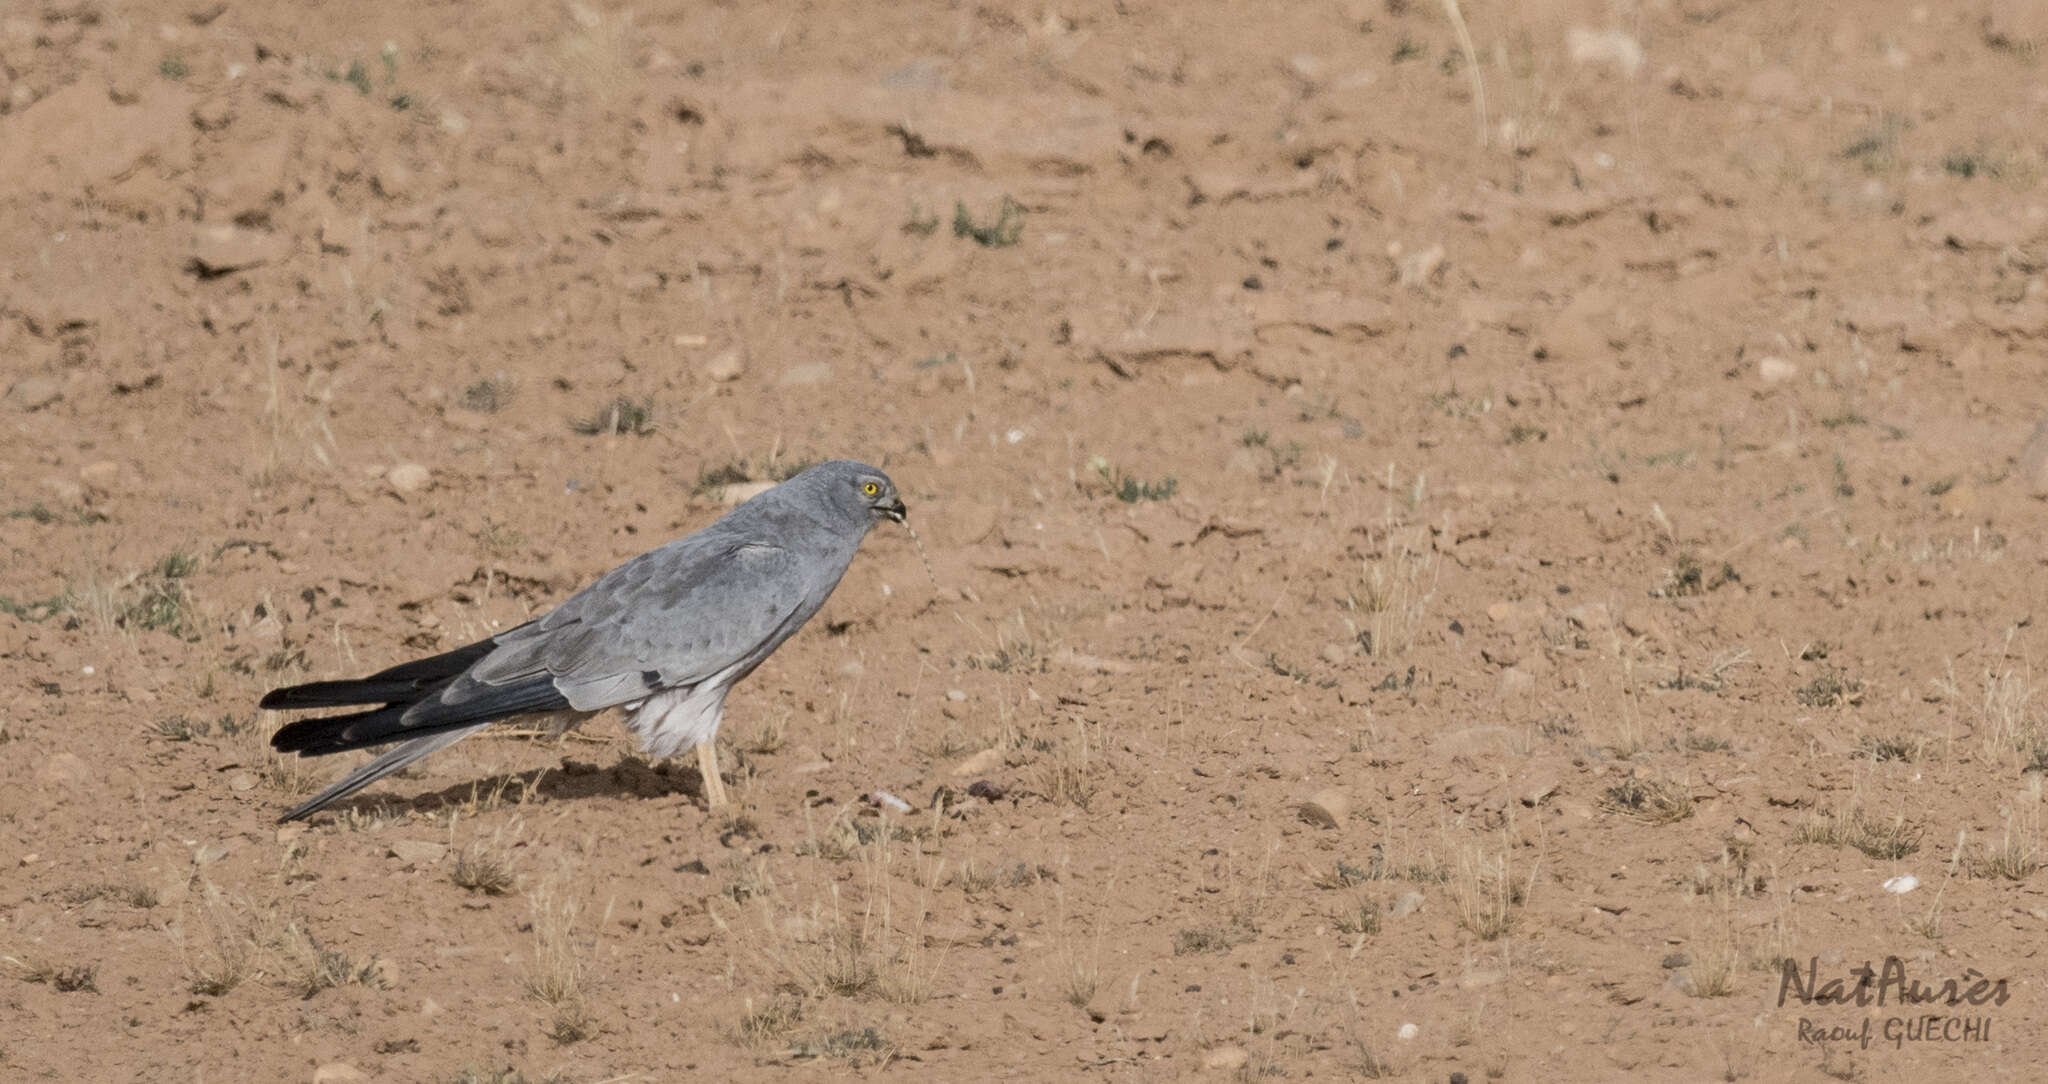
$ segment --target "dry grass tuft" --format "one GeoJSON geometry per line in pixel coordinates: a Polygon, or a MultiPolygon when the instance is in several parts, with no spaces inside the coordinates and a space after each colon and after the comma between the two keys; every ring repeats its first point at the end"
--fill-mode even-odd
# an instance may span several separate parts
{"type": "Polygon", "coordinates": [[[868,933],[863,927],[843,922],[829,925],[812,944],[815,948],[813,977],[823,990],[844,997],[855,997],[877,989],[880,975],[868,933]]]}
{"type": "Polygon", "coordinates": [[[1620,662],[1622,672],[1620,709],[1616,717],[1615,738],[1608,748],[1618,759],[1631,759],[1644,751],[1649,746],[1649,736],[1641,713],[1640,692],[1635,672],[1636,660],[1632,646],[1624,642],[1619,629],[1610,630],[1610,649],[1620,662]]]}
{"type": "Polygon", "coordinates": [[[2031,671],[2009,667],[1999,672],[1985,671],[1984,688],[1978,712],[1978,728],[1982,735],[1982,749],[1987,760],[2000,761],[2017,755],[2024,759],[2033,759],[2044,741],[2040,725],[2032,710],[2031,671]]]}
{"type": "Polygon", "coordinates": [[[1355,866],[1340,859],[1328,870],[1320,869],[1310,876],[1311,883],[1318,888],[1326,890],[1339,890],[1355,887],[1385,876],[1381,856],[1375,853],[1366,867],[1355,866]]]}
{"type": "Polygon", "coordinates": [[[1861,703],[1864,693],[1862,682],[1847,677],[1844,671],[1830,667],[1807,684],[1794,691],[1794,697],[1801,705],[1813,708],[1829,708],[1851,706],[1861,703]]]}
{"type": "Polygon", "coordinates": [[[247,721],[230,726],[228,717],[224,717],[217,729],[233,739],[233,747],[243,763],[254,768],[259,782],[288,798],[309,794],[317,788],[320,782],[316,767],[311,760],[292,754],[280,754],[270,746],[270,737],[288,721],[276,713],[264,712],[247,721]]]}
{"type": "Polygon", "coordinates": [[[59,992],[98,992],[96,983],[97,965],[89,963],[63,964],[47,959],[0,956],[0,966],[12,977],[23,982],[48,985],[59,992]]]}
{"type": "Polygon", "coordinates": [[[569,1045],[595,1035],[598,1029],[596,1020],[582,1001],[567,1002],[554,1006],[543,1033],[559,1044],[569,1045]]]}
{"type": "Polygon", "coordinates": [[[187,946],[182,935],[177,938],[181,955],[184,960],[190,993],[203,996],[222,996],[235,988],[251,974],[256,946],[255,937],[220,890],[209,883],[205,888],[199,921],[204,941],[195,949],[187,946]]]}
{"type": "Polygon", "coordinates": [[[1090,737],[1088,723],[1076,715],[1069,731],[1050,741],[1039,740],[1035,745],[1043,755],[1032,764],[1037,793],[1055,804],[1068,804],[1086,810],[1097,789],[1094,777],[1100,765],[1096,741],[1090,737]]]}
{"type": "Polygon", "coordinates": [[[1651,592],[1653,597],[1695,597],[1715,591],[1730,583],[1740,583],[1740,577],[1730,564],[1723,562],[1719,569],[1711,572],[1701,564],[1696,554],[1685,551],[1678,554],[1671,569],[1667,571],[1665,580],[1651,592]]]}
{"type": "MultiPolygon", "coordinates": [[[[510,850],[504,838],[506,829],[502,827],[489,836],[474,838],[458,851],[451,878],[458,887],[489,896],[505,896],[517,886],[517,876],[510,850]]],[[[514,820],[510,832],[515,838],[520,832],[520,823],[514,820]]]]}
{"type": "Polygon", "coordinates": [[[2014,881],[2024,881],[2041,869],[2044,863],[2038,812],[2030,808],[2017,814],[2011,809],[2005,810],[2003,831],[1997,845],[1982,848],[1970,868],[1978,876],[1998,877],[2014,881]]]}
{"type": "Polygon", "coordinates": [[[800,1059],[828,1059],[844,1061],[854,1068],[885,1065],[895,1058],[895,1046],[875,1027],[833,1029],[792,1043],[789,1052],[792,1057],[800,1059]]]}
{"type": "Polygon", "coordinates": [[[1684,820],[1692,816],[1695,810],[1694,802],[1684,787],[1662,780],[1646,780],[1633,776],[1607,789],[1603,797],[1603,807],[1650,825],[1665,825],[1684,820]]]}
{"type": "Polygon", "coordinates": [[[1077,937],[1070,923],[1064,887],[1056,886],[1054,892],[1056,909],[1055,930],[1055,948],[1060,967],[1060,978],[1065,1000],[1074,1007],[1086,1008],[1099,989],[1101,929],[1099,920],[1092,924],[1092,932],[1086,937],[1077,937]]]}
{"type": "Polygon", "coordinates": [[[806,838],[796,845],[796,854],[837,862],[850,861],[861,853],[862,846],[872,841],[877,829],[870,825],[864,825],[856,820],[860,810],[855,806],[842,807],[821,830],[812,824],[813,809],[806,804],[804,811],[806,822],[806,838]]]}
{"type": "Polygon", "coordinates": [[[1717,915],[1706,932],[1693,940],[1688,968],[1690,983],[1687,992],[1692,996],[1702,998],[1726,997],[1734,993],[1736,976],[1740,970],[1743,956],[1736,935],[1733,916],[1724,899],[1716,901],[1717,915]]]}
{"type": "MultiPolygon", "coordinates": [[[[1385,509],[1377,540],[1377,553],[1364,558],[1360,578],[1351,592],[1350,605],[1363,627],[1353,629],[1366,655],[1379,659],[1394,658],[1411,648],[1433,602],[1440,575],[1440,565],[1428,527],[1401,525],[1390,502],[1385,509]]],[[[1420,477],[1410,495],[1411,506],[1419,505],[1424,487],[1420,477]]],[[[1393,476],[1390,464],[1387,485],[1391,490],[1393,476]]]]}
{"type": "Polygon", "coordinates": [[[117,884],[106,882],[92,882],[71,886],[61,891],[58,897],[67,907],[76,907],[101,899],[114,900],[139,909],[152,909],[160,902],[154,889],[138,884],[117,884]]]}
{"type": "Polygon", "coordinates": [[[551,880],[538,886],[528,897],[534,941],[532,958],[522,982],[528,995],[548,1006],[553,1014],[546,1034],[565,1045],[589,1036],[590,1019],[583,1006],[582,967],[575,942],[575,926],[582,907],[577,901],[564,897],[559,886],[551,880]]]}
{"type": "Polygon", "coordinates": [[[1004,870],[1000,864],[977,863],[970,857],[962,862],[953,875],[952,881],[966,897],[973,898],[991,892],[1002,885],[1004,870]]]}
{"type": "Polygon", "coordinates": [[[529,540],[524,533],[486,514],[481,526],[470,534],[483,556],[492,561],[503,561],[516,556],[529,540]]]}
{"type": "Polygon", "coordinates": [[[1504,833],[1498,851],[1490,850],[1477,844],[1469,844],[1459,847],[1449,888],[1460,925],[1482,940],[1497,940],[1507,935],[1513,927],[1519,907],[1524,903],[1536,871],[1532,869],[1527,882],[1518,885],[1512,876],[1509,858],[1511,846],[1504,833]]]}
{"type": "Polygon", "coordinates": [[[1355,937],[1376,935],[1380,931],[1382,917],[1380,905],[1373,899],[1361,897],[1349,907],[1339,912],[1334,918],[1335,929],[1340,933],[1355,937]]]}
{"type": "Polygon", "coordinates": [[[1230,931],[1212,927],[1196,927],[1179,929],[1174,936],[1172,949],[1174,956],[1180,956],[1227,952],[1235,942],[1230,931]]]}
{"type": "Polygon", "coordinates": [[[655,432],[653,399],[635,400],[626,396],[619,396],[597,408],[593,414],[584,418],[572,419],[569,424],[572,431],[583,436],[614,435],[650,436],[655,432]]]}
{"type": "Polygon", "coordinates": [[[1899,762],[1909,763],[1919,759],[1927,744],[1926,739],[1899,735],[1881,737],[1874,735],[1864,735],[1859,739],[1857,749],[1850,756],[1868,759],[1875,763],[1899,762]]]}
{"type": "MultiPolygon", "coordinates": [[[[1033,635],[1021,610],[1012,619],[996,627],[993,644],[981,651],[967,656],[965,664],[969,670],[980,670],[1003,674],[1026,674],[1047,672],[1058,645],[1047,635],[1033,635]]],[[[986,643],[988,637],[974,630],[986,643]]]]}
{"type": "Polygon", "coordinates": [[[275,976],[282,986],[304,999],[310,999],[325,990],[350,984],[379,990],[385,986],[384,975],[375,956],[357,957],[328,947],[295,921],[287,923],[271,941],[270,948],[276,962],[275,976]]]}
{"type": "Polygon", "coordinates": [[[745,1011],[731,1033],[732,1041],[741,1046],[758,1049],[772,1042],[779,1042],[804,1019],[804,1006],[800,999],[787,995],[778,995],[758,1009],[750,996],[744,1001],[745,1011]]]}
{"type": "Polygon", "coordinates": [[[1721,853],[1717,862],[1711,865],[1704,863],[1697,864],[1690,878],[1690,887],[1695,896],[1721,896],[1746,897],[1762,895],[1770,886],[1770,875],[1766,870],[1759,868],[1756,861],[1754,833],[1744,825],[1739,825],[1737,830],[1723,837],[1721,853]]]}
{"type": "Polygon", "coordinates": [[[497,774],[485,788],[482,780],[472,781],[468,797],[460,807],[461,815],[472,818],[503,808],[536,805],[541,801],[539,786],[549,770],[543,768],[525,772],[497,774]]]}
{"type": "Polygon", "coordinates": [[[1924,829],[1905,820],[1902,813],[1888,822],[1874,819],[1859,807],[1852,807],[1845,813],[1817,815],[1795,832],[1795,842],[1853,847],[1872,859],[1892,861],[1902,859],[1918,851],[1924,829]]]}
{"type": "Polygon", "coordinates": [[[927,951],[925,929],[932,893],[948,879],[941,860],[925,864],[919,850],[918,831],[906,830],[884,817],[847,822],[846,835],[829,830],[814,837],[806,852],[824,885],[824,893],[803,910],[792,913],[780,887],[766,875],[764,865],[746,893],[727,893],[733,904],[754,913],[753,921],[736,925],[714,908],[711,919],[757,954],[782,975],[782,986],[809,997],[879,997],[901,1005],[921,1005],[935,993],[941,963],[927,951]],[[840,885],[842,860],[855,864],[854,885],[840,885]],[[905,877],[915,886],[907,908],[899,899],[905,877]],[[915,868],[898,872],[902,852],[914,855],[915,868]],[[835,838],[828,848],[814,845],[835,838]]]}
{"type": "Polygon", "coordinates": [[[314,775],[308,761],[293,754],[280,754],[266,749],[260,762],[262,766],[258,773],[259,781],[287,796],[297,796],[310,794],[318,787],[319,781],[314,775]]]}
{"type": "MultiPolygon", "coordinates": [[[[332,389],[332,374],[308,372],[301,386],[287,388],[283,382],[292,371],[283,361],[283,343],[277,332],[265,328],[261,333],[264,349],[249,351],[250,363],[259,371],[265,398],[262,411],[267,439],[257,454],[246,457],[245,481],[255,490],[276,490],[298,479],[303,468],[323,472],[332,467],[338,457],[338,446],[328,419],[332,389]]],[[[384,303],[369,283],[349,293],[350,318],[359,322],[356,326],[369,327],[375,311],[384,303]]]]}
{"type": "Polygon", "coordinates": [[[479,840],[468,845],[458,854],[451,878],[459,887],[492,896],[505,895],[516,886],[516,877],[505,857],[479,840]]]}
{"type": "Polygon", "coordinates": [[[742,753],[760,756],[772,755],[780,751],[787,743],[791,713],[786,711],[766,719],[756,728],[746,734],[736,745],[742,753]]]}
{"type": "Polygon", "coordinates": [[[1967,829],[1959,829],[1946,866],[1941,884],[1932,895],[1927,911],[1919,917],[1908,921],[1905,928],[1931,940],[1939,940],[1943,935],[1943,919],[1946,891],[1961,866],[1966,851],[1967,829]]]}
{"type": "Polygon", "coordinates": [[[505,408],[516,395],[517,383],[511,378],[500,373],[494,376],[481,379],[466,387],[459,402],[463,409],[481,413],[494,414],[505,408]]]}
{"type": "Polygon", "coordinates": [[[1366,1037],[1370,1030],[1355,989],[1346,989],[1348,1013],[1341,1029],[1347,1049],[1346,1065],[1351,1075],[1359,1079],[1376,1080],[1395,1076],[1395,1069],[1389,1060],[1378,1053],[1366,1037]]]}

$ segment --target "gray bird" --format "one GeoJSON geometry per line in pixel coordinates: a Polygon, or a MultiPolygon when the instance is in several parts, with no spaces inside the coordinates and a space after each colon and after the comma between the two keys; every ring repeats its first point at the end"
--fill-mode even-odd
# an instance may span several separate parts
{"type": "Polygon", "coordinates": [[[279,710],[382,705],[346,715],[301,719],[282,727],[271,739],[275,750],[310,757],[400,742],[280,819],[303,818],[496,721],[527,715],[562,714],[575,721],[620,706],[648,755],[663,759],[695,746],[708,807],[727,804],[713,744],[727,694],[819,610],[839,582],[870,528],[884,518],[906,523],[906,509],[893,482],[877,468],[841,459],[812,467],[736,507],[704,530],[654,549],[612,570],[544,616],[486,640],[354,680],[318,682],[272,690],[259,706],[279,710]]]}

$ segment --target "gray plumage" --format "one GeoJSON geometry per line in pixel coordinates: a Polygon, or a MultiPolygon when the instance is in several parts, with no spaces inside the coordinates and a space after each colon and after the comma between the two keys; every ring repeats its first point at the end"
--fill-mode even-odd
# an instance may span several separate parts
{"type": "Polygon", "coordinates": [[[905,509],[893,483],[874,467],[840,459],[813,467],[751,499],[695,534],[668,543],[610,571],[545,615],[485,641],[357,679],[280,688],[265,695],[260,706],[276,710],[381,704],[347,715],[302,719],[280,729],[271,740],[276,750],[312,756],[401,742],[281,818],[302,818],[496,721],[520,715],[564,713],[576,717],[619,706],[649,755],[666,758],[696,746],[708,806],[725,804],[712,745],[727,693],[812,617],[835,589],[870,528],[883,518],[905,521],[905,509]]]}

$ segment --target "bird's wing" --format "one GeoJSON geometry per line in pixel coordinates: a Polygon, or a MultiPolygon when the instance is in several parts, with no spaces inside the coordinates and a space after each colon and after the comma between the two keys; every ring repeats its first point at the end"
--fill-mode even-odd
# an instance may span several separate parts
{"type": "Polygon", "coordinates": [[[734,667],[751,668],[795,631],[823,602],[796,554],[774,543],[693,536],[645,554],[607,574],[544,618],[501,638],[498,647],[442,693],[441,701],[450,706],[546,676],[575,710],[592,711],[644,698],[655,690],[695,684],[734,667]]]}

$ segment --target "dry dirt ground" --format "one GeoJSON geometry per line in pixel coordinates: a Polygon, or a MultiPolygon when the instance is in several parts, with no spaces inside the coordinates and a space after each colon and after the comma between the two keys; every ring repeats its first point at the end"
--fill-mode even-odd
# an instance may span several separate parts
{"type": "Polygon", "coordinates": [[[811,1078],[1612,1080],[2029,1079],[2048,1052],[2043,797],[2048,695],[2034,695],[2048,438],[2034,439],[2048,326],[2048,13],[2029,3],[1468,2],[1465,28],[1430,0],[1247,4],[313,4],[22,2],[0,18],[0,464],[0,742],[0,1078],[29,1081],[558,1081],[811,1078]],[[740,812],[707,815],[693,765],[647,765],[616,726],[474,738],[303,826],[272,820],[345,764],[274,759],[256,698],[271,685],[358,673],[508,628],[623,559],[711,520],[730,486],[838,455],[884,464],[905,490],[938,584],[902,530],[879,530],[823,615],[733,696],[721,744],[740,812]],[[1891,957],[1914,982],[1988,985],[1958,1005],[1801,1003],[1798,993],[1891,957]]]}

